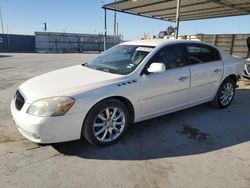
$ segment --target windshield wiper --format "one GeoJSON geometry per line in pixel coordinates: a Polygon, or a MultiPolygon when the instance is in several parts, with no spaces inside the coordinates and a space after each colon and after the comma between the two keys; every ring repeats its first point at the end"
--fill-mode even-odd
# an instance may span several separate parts
{"type": "Polygon", "coordinates": [[[81,65],[95,70],[98,70],[106,72],[111,72],[109,70],[101,67],[96,67],[90,66],[90,65],[86,63],[87,64],[83,64],[81,65]]]}
{"type": "Polygon", "coordinates": [[[96,69],[96,68],[89,65],[90,64],[85,63],[83,64],[82,65],[82,66],[87,67],[93,69],[97,70],[96,69]]]}
{"type": "Polygon", "coordinates": [[[85,66],[88,64],[88,63],[89,62],[85,62],[80,65],[85,66]]]}
{"type": "Polygon", "coordinates": [[[106,72],[111,72],[109,70],[104,68],[98,67],[97,67],[94,69],[106,72]]]}

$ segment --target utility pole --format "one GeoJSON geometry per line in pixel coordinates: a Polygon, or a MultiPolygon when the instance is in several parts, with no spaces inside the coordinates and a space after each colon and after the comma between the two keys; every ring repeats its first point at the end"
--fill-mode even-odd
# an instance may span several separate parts
{"type": "Polygon", "coordinates": [[[117,20],[117,28],[116,31],[118,37],[119,35],[119,24],[117,20]]]}
{"type": "Polygon", "coordinates": [[[47,23],[45,21],[43,24],[43,29],[46,33],[47,29],[47,23]]]}
{"type": "Polygon", "coordinates": [[[107,11],[105,7],[104,9],[104,51],[108,50],[107,49],[107,11]]]}
{"type": "MultiPolygon", "coordinates": [[[[117,13],[115,9],[114,14],[114,45],[116,45],[117,29],[117,13]]],[[[117,2],[116,0],[114,1],[117,2]]]]}
{"type": "Polygon", "coordinates": [[[1,22],[2,32],[4,35],[4,28],[3,24],[2,11],[0,6],[0,16],[1,22]]]}
{"type": "Polygon", "coordinates": [[[8,24],[6,25],[7,31],[7,36],[8,48],[9,52],[11,50],[10,39],[9,33],[8,24]]]}
{"type": "Polygon", "coordinates": [[[178,39],[179,31],[179,26],[180,14],[181,0],[177,0],[176,15],[176,28],[175,35],[175,39],[178,39]]]}
{"type": "Polygon", "coordinates": [[[116,26],[117,28],[117,23],[116,25],[117,21],[117,13],[118,12],[114,11],[114,36],[116,36],[117,31],[116,26]]]}

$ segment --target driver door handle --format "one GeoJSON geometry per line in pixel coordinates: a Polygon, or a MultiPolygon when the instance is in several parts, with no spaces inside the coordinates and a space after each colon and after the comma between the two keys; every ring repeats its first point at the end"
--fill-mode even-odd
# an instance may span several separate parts
{"type": "Polygon", "coordinates": [[[221,72],[223,70],[221,69],[215,69],[214,72],[217,73],[221,72]]]}
{"type": "Polygon", "coordinates": [[[185,81],[187,78],[188,80],[188,76],[181,76],[179,79],[179,81],[185,81]]]}

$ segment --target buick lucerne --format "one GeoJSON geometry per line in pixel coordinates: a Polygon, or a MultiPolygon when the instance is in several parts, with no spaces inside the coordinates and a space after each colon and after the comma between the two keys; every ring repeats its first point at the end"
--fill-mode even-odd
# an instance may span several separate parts
{"type": "Polygon", "coordinates": [[[176,111],[207,102],[218,108],[226,108],[234,99],[236,83],[243,70],[245,61],[241,58],[232,56],[226,52],[212,45],[197,41],[155,39],[127,42],[118,45],[101,54],[90,62],[50,72],[31,79],[19,86],[11,103],[11,113],[17,128],[24,137],[36,143],[51,143],[75,140],[85,137],[91,143],[97,145],[108,145],[114,143],[124,135],[130,124],[176,111]]]}

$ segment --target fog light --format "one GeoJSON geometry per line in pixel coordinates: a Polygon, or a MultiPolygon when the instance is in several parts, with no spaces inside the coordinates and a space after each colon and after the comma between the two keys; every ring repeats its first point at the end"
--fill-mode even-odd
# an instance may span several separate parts
{"type": "Polygon", "coordinates": [[[32,136],[36,139],[40,139],[40,135],[39,137],[38,135],[33,133],[32,136]]]}

